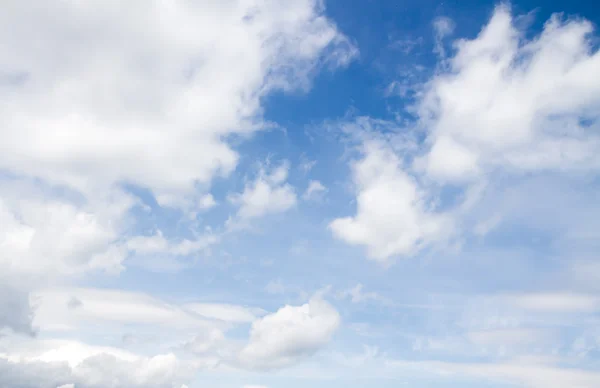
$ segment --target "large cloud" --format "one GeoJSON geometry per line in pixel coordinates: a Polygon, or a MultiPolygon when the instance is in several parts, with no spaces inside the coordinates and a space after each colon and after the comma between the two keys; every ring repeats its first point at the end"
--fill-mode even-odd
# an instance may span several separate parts
{"type": "MultiPolygon", "coordinates": [[[[324,15],[321,2],[313,0],[289,2],[270,1],[193,1],[108,3],[104,1],[48,1],[29,6],[19,1],[5,2],[0,20],[0,116],[0,248],[1,283],[14,276],[22,278],[17,288],[25,293],[51,279],[97,270],[120,272],[127,256],[149,247],[148,239],[125,241],[135,233],[129,211],[135,202],[122,191],[122,183],[148,188],[160,204],[202,209],[216,203],[207,192],[213,176],[229,174],[236,166],[238,155],[225,139],[233,135],[247,135],[263,128],[261,99],[274,90],[307,89],[314,73],[325,67],[330,69],[347,64],[357,51],[324,15]]],[[[158,253],[184,255],[198,252],[216,241],[210,236],[196,240],[158,241],[158,253]]],[[[0,312],[0,326],[23,328],[22,319],[8,322],[0,312]]],[[[28,305],[15,309],[28,318],[28,305]]],[[[28,298],[14,298],[6,303],[22,303],[28,298]]]]}
{"type": "MultiPolygon", "coordinates": [[[[600,53],[592,47],[592,23],[579,19],[564,21],[554,15],[545,25],[540,35],[530,40],[526,40],[526,31],[516,28],[507,6],[498,6],[488,24],[476,38],[454,42],[455,52],[420,89],[414,111],[417,115],[416,127],[395,129],[398,134],[394,140],[367,134],[363,154],[353,165],[353,179],[356,187],[357,209],[354,216],[335,219],[330,226],[335,235],[348,243],[364,245],[372,258],[385,261],[392,257],[413,255],[424,248],[444,242],[467,226],[462,225],[468,214],[485,196],[485,187],[492,182],[505,182],[507,177],[518,179],[525,174],[597,173],[600,163],[600,138],[597,132],[600,113],[600,53]],[[398,137],[404,145],[398,153],[398,137]]],[[[498,223],[492,219],[476,228],[480,234],[488,231],[498,223]]],[[[364,126],[382,125],[375,120],[360,119],[354,125],[364,126]]]]}
{"type": "Polygon", "coordinates": [[[562,21],[558,15],[553,16],[546,24],[542,33],[533,40],[526,41],[524,32],[513,25],[509,9],[503,6],[497,8],[490,22],[475,39],[456,41],[456,54],[450,61],[450,70],[438,75],[430,81],[420,107],[420,115],[429,133],[428,142],[432,147],[423,162],[427,173],[435,179],[459,181],[472,178],[498,167],[518,171],[598,169],[599,165],[598,153],[600,139],[594,129],[600,112],[600,80],[595,76],[600,68],[600,53],[593,50],[589,35],[593,32],[591,23],[581,20],[562,21]]]}
{"type": "Polygon", "coordinates": [[[247,133],[260,128],[261,98],[272,89],[307,88],[311,75],[319,65],[344,65],[354,54],[354,50],[329,20],[322,16],[319,1],[307,0],[285,3],[277,1],[207,1],[129,2],[124,6],[105,2],[47,1],[30,8],[15,0],[5,4],[1,22],[2,97],[7,103],[2,105],[0,168],[67,184],[84,191],[121,181],[137,184],[153,190],[159,200],[169,203],[182,201],[179,196],[193,192],[196,184],[208,184],[215,173],[226,174],[236,166],[237,156],[222,138],[233,133],[247,133]]]}

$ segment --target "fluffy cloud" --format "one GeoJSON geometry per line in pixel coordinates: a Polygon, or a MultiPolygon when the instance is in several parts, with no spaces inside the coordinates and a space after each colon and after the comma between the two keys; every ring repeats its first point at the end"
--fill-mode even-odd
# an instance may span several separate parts
{"type": "Polygon", "coordinates": [[[353,164],[353,180],[356,186],[357,198],[357,216],[336,219],[329,225],[334,235],[350,244],[367,246],[369,257],[383,262],[393,255],[410,255],[433,242],[446,238],[451,226],[451,219],[446,215],[436,213],[433,204],[426,191],[421,189],[418,182],[403,169],[403,163],[388,144],[379,140],[369,140],[364,145],[364,157],[353,164]]]}
{"type": "Polygon", "coordinates": [[[85,192],[114,183],[125,181],[151,189],[162,203],[179,203],[185,194],[193,194],[196,184],[208,184],[214,174],[227,174],[235,167],[238,156],[222,139],[232,133],[247,133],[261,128],[259,99],[273,89],[306,88],[315,69],[324,64],[333,66],[344,65],[355,55],[355,50],[322,14],[318,1],[306,0],[286,4],[276,1],[234,1],[218,2],[208,0],[192,3],[181,1],[151,4],[133,2],[123,7],[96,1],[82,3],[71,1],[28,7],[15,0],[7,4],[1,20],[4,31],[0,54],[3,72],[16,80],[0,89],[3,96],[10,103],[2,105],[0,167],[72,186],[85,192]],[[111,25],[110,34],[98,33],[107,25],[111,25]],[[36,29],[24,28],[30,22],[36,29]]]}
{"type": "MultiPolygon", "coordinates": [[[[471,227],[468,212],[485,198],[486,187],[498,177],[518,179],[525,173],[597,172],[600,165],[600,138],[596,131],[600,116],[600,82],[595,75],[600,71],[600,52],[592,50],[592,24],[582,19],[563,21],[555,15],[545,25],[542,33],[533,39],[527,40],[525,31],[517,28],[507,6],[499,6],[486,26],[476,38],[459,40],[454,43],[454,53],[420,89],[414,108],[417,118],[414,128],[394,128],[384,143],[368,131],[361,139],[365,144],[362,158],[353,164],[353,179],[356,187],[357,207],[355,216],[335,219],[330,225],[335,236],[351,244],[365,246],[372,258],[383,261],[395,256],[410,256],[426,247],[436,245],[456,233],[472,229],[480,236],[501,223],[502,218],[492,215],[489,220],[479,220],[471,227]],[[444,190],[460,194],[443,196],[444,190]],[[404,144],[399,151],[397,142],[404,144]]],[[[435,25],[438,35],[449,33],[448,22],[439,22],[435,25]]]]}
{"type": "Polygon", "coordinates": [[[430,177],[444,181],[462,181],[476,178],[496,168],[502,168],[514,171],[581,170],[597,169],[600,165],[598,154],[600,139],[594,129],[600,113],[600,81],[594,76],[600,69],[600,53],[593,51],[589,35],[593,32],[591,23],[583,20],[562,21],[559,15],[553,16],[546,24],[542,33],[533,40],[525,40],[525,32],[513,26],[509,8],[500,5],[496,10],[490,22],[475,39],[456,41],[456,54],[449,62],[450,69],[434,77],[429,83],[419,109],[422,124],[429,133],[427,143],[431,147],[421,162],[430,177]]]}
{"type": "Polygon", "coordinates": [[[297,200],[296,194],[294,188],[286,182],[289,170],[289,164],[285,162],[269,173],[262,168],[255,180],[246,185],[243,192],[230,196],[230,201],[240,207],[237,214],[239,219],[243,221],[263,216],[268,214],[282,212],[288,210],[296,204],[297,200]]]}
{"type": "MultiPolygon", "coordinates": [[[[214,175],[227,175],[236,167],[238,155],[225,139],[235,135],[245,136],[263,128],[261,99],[274,90],[307,89],[316,70],[345,66],[358,52],[323,13],[320,1],[304,0],[286,4],[276,1],[220,1],[128,2],[125,6],[98,1],[68,1],[48,1],[29,8],[19,1],[8,1],[0,18],[0,98],[7,103],[0,107],[0,262],[0,286],[9,290],[0,297],[0,326],[30,333],[31,308],[26,295],[40,285],[64,281],[66,277],[99,270],[114,273],[124,270],[124,261],[130,253],[187,255],[214,243],[214,239],[168,241],[161,235],[127,241],[135,224],[131,210],[136,203],[123,187],[139,186],[150,191],[160,204],[200,211],[214,206],[216,202],[207,192],[214,175]],[[19,276],[18,284],[9,280],[19,276]]],[[[283,189],[274,193],[284,207],[296,198],[283,189]]],[[[253,202],[242,213],[250,215],[253,202]]]]}
{"type": "Polygon", "coordinates": [[[252,324],[249,342],[239,353],[239,359],[242,365],[252,368],[265,369],[282,367],[287,366],[313,354],[326,344],[327,344],[340,324],[340,317],[338,313],[330,304],[318,297],[314,297],[307,303],[301,306],[284,306],[276,312],[265,316],[252,324]]]}
{"type": "Polygon", "coordinates": [[[22,388],[72,386],[87,388],[113,387],[166,388],[179,388],[192,377],[193,367],[177,359],[173,354],[168,354],[151,357],[142,357],[106,348],[94,348],[73,342],[56,349],[29,356],[11,355],[10,357],[0,356],[0,386],[22,388]]]}

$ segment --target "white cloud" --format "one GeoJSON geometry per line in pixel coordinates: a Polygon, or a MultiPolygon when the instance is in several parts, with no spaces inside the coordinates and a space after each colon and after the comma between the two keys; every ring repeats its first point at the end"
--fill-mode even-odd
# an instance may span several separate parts
{"type": "Polygon", "coordinates": [[[598,154],[600,139],[593,129],[581,123],[582,118],[593,122],[599,118],[600,94],[600,81],[594,76],[600,69],[600,53],[592,51],[589,35],[592,31],[592,24],[581,19],[564,21],[555,15],[546,24],[542,33],[533,40],[526,41],[524,32],[513,26],[509,8],[499,5],[489,23],[475,39],[456,41],[456,55],[449,61],[450,69],[439,74],[429,81],[425,94],[418,108],[423,125],[428,131],[429,152],[423,157],[422,163],[428,175],[434,179],[456,181],[472,180],[496,168],[504,168],[510,171],[543,171],[596,170],[600,165],[598,154]]]}
{"type": "Polygon", "coordinates": [[[193,365],[178,360],[172,353],[150,357],[143,357],[112,348],[88,346],[74,341],[63,341],[50,344],[43,342],[38,350],[24,354],[15,353],[0,357],[0,386],[23,388],[69,386],[88,388],[113,387],[166,388],[179,387],[193,376],[193,365]],[[46,349],[49,344],[53,348],[46,349]]]}
{"type": "Polygon", "coordinates": [[[212,194],[209,193],[202,196],[199,201],[199,207],[202,209],[209,209],[214,207],[218,204],[217,203],[212,194]]]}
{"type": "MultiPolygon", "coordinates": [[[[160,204],[198,210],[215,206],[214,198],[206,194],[214,175],[227,175],[237,166],[238,154],[225,140],[234,134],[245,136],[263,128],[261,99],[273,90],[307,89],[316,70],[346,65],[358,52],[324,15],[319,1],[303,0],[284,6],[278,1],[218,1],[206,0],[191,3],[184,1],[151,3],[129,2],[124,6],[98,1],[53,1],[32,8],[18,1],[6,2],[0,20],[0,72],[15,82],[2,83],[0,98],[9,103],[0,106],[0,170],[5,172],[0,181],[0,211],[1,283],[17,275],[22,281],[9,286],[18,290],[7,304],[24,302],[18,295],[34,290],[37,285],[96,270],[122,272],[127,254],[124,237],[131,234],[133,201],[120,190],[123,184],[139,186],[149,190],[160,204]]],[[[181,254],[202,248],[206,241],[185,243],[159,242],[165,249],[181,254]]],[[[3,322],[0,326],[22,327],[22,321],[3,322]]],[[[28,305],[14,311],[27,312],[28,305]]]]}
{"type": "Polygon", "coordinates": [[[230,201],[239,206],[237,216],[242,220],[247,220],[260,217],[269,214],[283,212],[289,209],[295,205],[297,201],[296,194],[294,188],[286,182],[289,170],[289,164],[285,162],[278,167],[274,169],[269,173],[262,167],[255,180],[246,185],[243,192],[230,196],[230,201]]]}
{"type": "Polygon", "coordinates": [[[46,7],[26,7],[16,0],[7,4],[0,23],[11,38],[3,33],[0,55],[4,73],[24,74],[23,82],[2,89],[3,98],[11,103],[3,104],[0,112],[2,133],[0,167],[68,185],[88,193],[96,188],[124,181],[152,189],[160,201],[177,204],[187,195],[193,195],[195,183],[208,184],[214,174],[229,174],[237,164],[238,155],[221,139],[228,134],[251,132],[262,127],[260,98],[274,89],[306,88],[315,69],[322,65],[345,65],[357,52],[322,14],[318,1],[306,0],[284,5],[278,1],[237,1],[217,2],[206,0],[192,3],[178,1],[141,7],[135,2],[119,7],[100,1],[81,3],[56,1],[46,7]],[[111,26],[110,34],[98,33],[106,24],[111,26]],[[37,27],[32,29],[23,28],[26,23],[37,27]]]}
{"type": "MultiPolygon", "coordinates": [[[[357,138],[365,144],[364,158],[353,163],[353,177],[356,187],[357,209],[355,216],[335,219],[330,225],[334,235],[350,244],[367,246],[370,257],[383,262],[394,256],[409,256],[454,236],[459,244],[462,236],[459,232],[473,230],[482,236],[505,220],[491,214],[487,221],[474,219],[470,212],[486,197],[486,186],[497,177],[519,179],[527,174],[587,172],[597,172],[600,167],[600,137],[596,130],[600,121],[600,80],[595,76],[600,70],[600,52],[593,50],[591,40],[592,24],[579,18],[562,21],[555,15],[547,22],[542,33],[527,41],[525,31],[515,28],[509,8],[499,5],[488,24],[475,39],[455,41],[455,52],[421,89],[413,111],[417,115],[416,127],[400,128],[398,124],[383,125],[389,145],[373,140],[372,128],[364,125],[364,118],[359,118],[354,126],[364,132],[357,138]],[[453,200],[443,195],[446,190],[458,193],[453,200]],[[414,140],[425,134],[425,141],[414,140]]],[[[438,32],[450,33],[448,22],[437,22],[438,32]]]]}
{"type": "Polygon", "coordinates": [[[452,221],[447,215],[434,212],[433,204],[425,191],[421,189],[418,182],[404,170],[402,162],[390,146],[382,141],[376,139],[367,141],[364,145],[364,157],[353,164],[353,178],[357,194],[357,214],[353,217],[339,218],[330,223],[330,228],[336,236],[350,244],[365,245],[371,258],[380,261],[386,261],[390,256],[403,255],[410,255],[430,244],[445,239],[451,231],[452,221]]]}
{"type": "Polygon", "coordinates": [[[252,324],[249,342],[240,352],[239,357],[241,364],[247,367],[261,369],[277,368],[287,366],[313,354],[329,342],[340,323],[340,317],[337,311],[328,303],[318,297],[313,297],[309,302],[301,306],[284,306],[276,312],[265,316],[252,324]]]}
{"type": "Polygon", "coordinates": [[[121,193],[82,205],[62,198],[47,199],[44,195],[46,190],[28,182],[14,181],[0,181],[0,223],[4,226],[0,231],[0,245],[4,254],[0,257],[0,265],[7,271],[21,275],[41,274],[45,275],[52,274],[68,275],[96,269],[112,272],[118,272],[123,268],[121,263],[125,256],[119,251],[111,251],[110,245],[119,239],[122,228],[121,224],[124,210],[131,206],[132,200],[121,193]]]}
{"type": "Polygon", "coordinates": [[[308,200],[320,198],[323,194],[327,192],[327,188],[319,181],[315,180],[311,180],[304,194],[303,193],[303,198],[304,200],[308,200]]]}

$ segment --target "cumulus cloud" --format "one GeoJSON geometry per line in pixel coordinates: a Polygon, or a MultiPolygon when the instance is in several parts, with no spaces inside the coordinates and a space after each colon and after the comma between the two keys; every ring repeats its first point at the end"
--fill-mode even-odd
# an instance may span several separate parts
{"type": "Polygon", "coordinates": [[[327,302],[316,296],[307,303],[300,306],[286,306],[281,308],[276,312],[265,316],[255,321],[252,325],[249,342],[239,353],[239,362],[246,367],[261,369],[277,368],[291,365],[313,354],[328,343],[334,333],[340,325],[340,317],[337,311],[327,302]]]}
{"type": "Polygon", "coordinates": [[[541,34],[530,41],[525,38],[525,31],[515,28],[509,8],[500,5],[482,32],[474,40],[460,40],[455,43],[456,55],[449,61],[450,69],[437,75],[431,79],[418,109],[423,125],[429,132],[427,143],[430,149],[423,157],[422,164],[427,174],[437,180],[453,182],[476,179],[498,167],[517,173],[554,170],[562,171],[581,170],[597,170],[599,166],[598,152],[600,140],[595,130],[600,104],[600,81],[594,76],[600,68],[600,53],[593,50],[591,40],[592,24],[584,20],[562,20],[558,14],[547,21],[541,34]]]}
{"type": "Polygon", "coordinates": [[[207,184],[215,174],[228,174],[236,166],[238,155],[222,138],[233,133],[247,133],[261,128],[260,98],[274,89],[307,88],[313,72],[323,65],[334,66],[345,65],[355,54],[355,50],[330,21],[322,16],[320,2],[305,0],[285,5],[277,1],[239,1],[217,2],[208,0],[192,3],[181,1],[143,5],[133,2],[124,7],[99,2],[53,2],[47,6],[27,7],[15,0],[8,3],[0,21],[4,29],[0,54],[4,74],[23,74],[21,81],[2,88],[1,93],[10,104],[3,104],[1,111],[2,142],[0,167],[71,186],[85,192],[107,185],[124,181],[151,189],[161,203],[176,204],[193,192],[196,184],[207,184]],[[110,34],[98,33],[106,25],[111,25],[110,34]],[[24,28],[25,21],[37,27],[33,29],[24,28]]]}
{"type": "Polygon", "coordinates": [[[286,182],[289,171],[289,163],[285,162],[278,167],[269,172],[262,168],[255,180],[246,184],[243,192],[232,195],[229,198],[231,202],[239,207],[237,215],[240,220],[244,221],[270,214],[283,212],[296,205],[297,199],[294,188],[286,182]]]}
{"type": "MultiPolygon", "coordinates": [[[[508,7],[499,5],[488,23],[476,38],[455,40],[453,54],[421,88],[413,111],[417,116],[415,127],[401,128],[396,124],[386,142],[374,141],[372,132],[362,136],[363,156],[352,165],[357,207],[355,216],[337,218],[329,225],[334,235],[348,243],[366,247],[370,257],[382,261],[398,256],[411,256],[427,247],[446,242],[448,237],[471,229],[469,211],[485,197],[486,186],[498,176],[518,179],[528,174],[596,173],[600,165],[600,138],[597,132],[600,115],[600,82],[595,75],[600,71],[600,53],[592,47],[592,23],[579,19],[564,20],[556,14],[545,25],[542,32],[531,40],[526,37],[526,31],[516,27],[508,7]],[[445,190],[460,193],[453,199],[440,195],[445,190]],[[395,143],[394,137],[406,144],[400,151],[395,143]],[[407,132],[414,135],[412,141],[406,142],[407,132]]],[[[477,235],[485,234],[502,222],[501,218],[491,215],[488,222],[478,219],[472,227],[477,235]]],[[[450,33],[449,23],[437,20],[438,35],[450,33]]]]}
{"type": "Polygon", "coordinates": [[[388,144],[380,140],[374,139],[364,143],[363,157],[352,164],[353,180],[356,187],[357,203],[357,214],[353,217],[336,218],[329,226],[335,236],[353,245],[365,245],[371,258],[382,262],[395,255],[410,255],[436,241],[440,241],[447,237],[452,224],[450,217],[435,211],[433,202],[427,192],[420,187],[418,181],[405,170],[402,161],[388,144]]]}
{"type": "Polygon", "coordinates": [[[172,354],[168,354],[151,357],[141,357],[120,352],[113,353],[109,350],[71,345],[61,349],[41,354],[34,357],[0,357],[0,386],[20,388],[57,387],[68,387],[97,388],[110,386],[116,388],[134,387],[145,388],[166,388],[181,387],[186,382],[190,380],[193,374],[193,367],[179,360],[172,354]],[[68,352],[80,352],[74,359],[68,352]]]}
{"type": "MultiPolygon", "coordinates": [[[[347,65],[358,52],[325,15],[320,1],[305,0],[284,4],[278,1],[203,1],[145,2],[135,1],[120,5],[99,1],[52,1],[29,6],[17,1],[7,1],[0,17],[0,98],[7,102],[0,107],[0,274],[0,289],[7,290],[0,299],[0,327],[31,333],[31,310],[28,295],[40,286],[94,271],[122,272],[128,255],[132,253],[186,255],[199,251],[214,243],[214,238],[168,241],[163,235],[135,238],[133,210],[136,203],[124,188],[139,187],[149,191],[160,205],[198,211],[215,206],[216,201],[208,192],[213,177],[227,175],[237,166],[238,154],[227,141],[234,135],[243,137],[265,127],[262,117],[261,99],[274,90],[307,90],[316,71],[347,65]]],[[[296,199],[285,185],[272,193],[280,209],[290,206],[296,199]]],[[[273,208],[250,201],[241,213],[248,217],[273,208]]],[[[82,297],[84,307],[72,310],[81,315],[99,306],[82,297]]]]}

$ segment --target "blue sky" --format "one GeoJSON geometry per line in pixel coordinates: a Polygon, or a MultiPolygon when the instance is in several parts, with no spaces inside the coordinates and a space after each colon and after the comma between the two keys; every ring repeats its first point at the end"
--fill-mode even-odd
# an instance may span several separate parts
{"type": "Polygon", "coordinates": [[[361,0],[206,0],[115,3],[67,1],[9,2],[0,22],[0,387],[276,388],[281,387],[600,387],[600,264],[599,258],[600,76],[597,26],[599,15],[592,2],[413,2],[361,0]]]}

